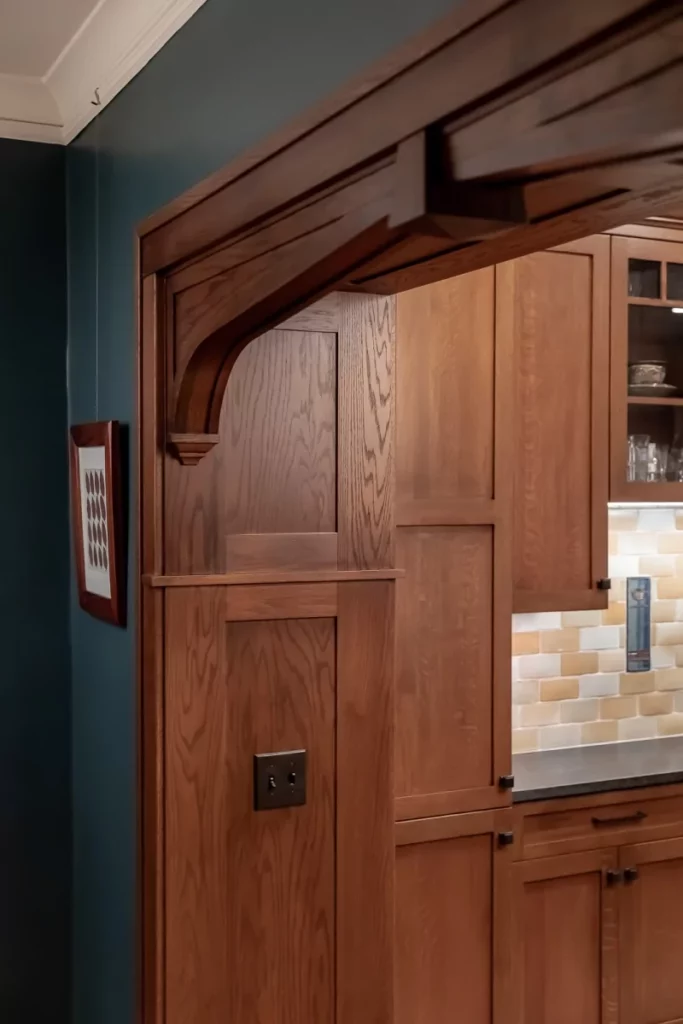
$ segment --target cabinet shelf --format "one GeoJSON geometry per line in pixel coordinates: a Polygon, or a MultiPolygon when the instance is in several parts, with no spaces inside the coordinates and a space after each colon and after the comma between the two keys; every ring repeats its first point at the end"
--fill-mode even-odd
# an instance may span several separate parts
{"type": "Polygon", "coordinates": [[[627,400],[629,405],[652,406],[660,406],[679,407],[683,408],[683,397],[672,397],[668,398],[664,397],[641,397],[629,396],[627,400]]]}
{"type": "Polygon", "coordinates": [[[676,300],[670,299],[653,298],[629,296],[628,301],[629,306],[630,305],[665,308],[671,309],[674,308],[683,308],[683,299],[676,300]]]}

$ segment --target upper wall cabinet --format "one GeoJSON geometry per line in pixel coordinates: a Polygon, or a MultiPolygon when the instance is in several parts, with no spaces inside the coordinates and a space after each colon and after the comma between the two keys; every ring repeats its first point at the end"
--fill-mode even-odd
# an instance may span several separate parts
{"type": "Polygon", "coordinates": [[[683,243],[638,237],[612,237],[611,313],[611,466],[610,497],[617,501],[683,501],[683,243]]]}
{"type": "Polygon", "coordinates": [[[609,238],[596,236],[503,264],[497,268],[496,334],[511,334],[515,368],[510,385],[513,391],[514,487],[513,599],[515,612],[601,608],[607,605],[608,398],[609,384],[609,238]]]}

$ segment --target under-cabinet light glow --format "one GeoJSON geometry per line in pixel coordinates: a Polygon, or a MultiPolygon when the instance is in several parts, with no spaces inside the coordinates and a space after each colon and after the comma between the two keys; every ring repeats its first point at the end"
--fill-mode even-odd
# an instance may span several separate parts
{"type": "Polygon", "coordinates": [[[674,313],[679,314],[683,314],[683,307],[672,307],[671,311],[674,313]]]}

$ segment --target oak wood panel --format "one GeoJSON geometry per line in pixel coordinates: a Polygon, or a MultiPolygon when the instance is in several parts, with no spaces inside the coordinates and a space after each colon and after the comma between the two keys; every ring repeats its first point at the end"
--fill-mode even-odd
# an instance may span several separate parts
{"type": "Polygon", "coordinates": [[[683,838],[624,847],[620,851],[620,866],[625,869],[637,868],[639,877],[623,886],[620,910],[621,1024],[679,1024],[683,1019],[683,973],[681,969],[681,952],[683,948],[683,917],[681,913],[681,895],[683,891],[683,838]]]}
{"type": "Polygon", "coordinates": [[[278,570],[319,569],[337,569],[337,533],[232,534],[228,533],[225,538],[225,567],[227,572],[278,570]]]}
{"type": "MultiPolygon", "coordinates": [[[[396,691],[397,797],[415,799],[448,792],[451,805],[440,810],[474,809],[471,805],[461,806],[465,791],[492,785],[492,614],[493,531],[490,526],[468,527],[402,528],[397,531],[398,563],[406,569],[406,578],[397,584],[397,658],[396,691]]],[[[410,817],[410,805],[399,813],[401,817],[410,817]]],[[[422,800],[419,813],[428,813],[422,800]]]]}
{"type": "Polygon", "coordinates": [[[394,649],[394,583],[377,581],[340,584],[338,588],[337,651],[337,814],[336,825],[337,847],[337,1024],[376,1024],[393,1020],[394,833],[392,800],[394,783],[393,760],[394,724],[393,689],[394,649]]]}
{"type": "MultiPolygon", "coordinates": [[[[493,498],[494,332],[494,268],[487,269],[397,295],[397,405],[398,409],[396,485],[399,507],[409,506],[410,502],[493,498]]],[[[410,513],[401,510],[404,522],[410,513]]]]}
{"type": "MultiPolygon", "coordinates": [[[[239,356],[228,384],[220,425],[220,440],[216,448],[195,467],[184,467],[168,455],[165,461],[166,483],[166,572],[180,574],[222,572],[229,567],[226,534],[334,533],[336,529],[336,334],[277,330],[258,338],[239,356]]],[[[310,567],[304,554],[303,568],[310,567]]]]}
{"type": "Polygon", "coordinates": [[[615,851],[600,852],[575,856],[547,858],[533,863],[516,865],[517,893],[516,947],[519,990],[519,1004],[514,1024],[617,1024],[616,982],[617,978],[617,891],[605,885],[605,872],[617,869],[615,851]]]}
{"type": "Polygon", "coordinates": [[[332,582],[320,582],[309,584],[297,584],[247,585],[225,588],[222,595],[224,614],[227,621],[245,621],[299,618],[318,618],[335,617],[337,613],[337,584],[332,582]]]}
{"type": "Polygon", "coordinates": [[[394,394],[395,299],[390,297],[343,294],[341,298],[339,345],[338,423],[338,567],[345,570],[381,568],[394,565],[394,394]]]}
{"type": "Polygon", "coordinates": [[[222,590],[176,590],[167,594],[166,757],[166,930],[166,1019],[169,1024],[222,1024],[227,1018],[252,1024],[300,1024],[304,1019],[334,1024],[335,828],[335,627],[332,619],[226,623],[222,590]],[[252,761],[254,753],[301,747],[309,750],[307,800],[303,807],[264,812],[253,812],[252,761]]]}
{"type": "Polygon", "coordinates": [[[143,576],[142,583],[154,588],[214,586],[239,586],[247,584],[303,583],[368,581],[382,579],[391,580],[401,578],[406,574],[401,569],[380,569],[375,570],[341,571],[332,570],[290,571],[271,570],[250,573],[244,572],[225,574],[165,576],[143,576]]]}
{"type": "Polygon", "coordinates": [[[498,268],[497,323],[502,331],[512,331],[514,342],[514,537],[513,552],[514,607],[518,612],[606,607],[608,593],[597,588],[597,581],[607,575],[608,423],[607,403],[609,357],[607,292],[609,240],[595,237],[548,252],[531,255],[498,268]]]}

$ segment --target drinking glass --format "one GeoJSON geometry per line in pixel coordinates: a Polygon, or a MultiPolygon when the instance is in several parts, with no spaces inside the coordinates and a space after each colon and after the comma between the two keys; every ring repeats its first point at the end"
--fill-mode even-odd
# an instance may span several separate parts
{"type": "Polygon", "coordinates": [[[659,444],[651,442],[648,446],[649,454],[647,480],[649,482],[660,482],[666,480],[669,455],[669,444],[659,444]]]}
{"type": "Polygon", "coordinates": [[[630,482],[646,482],[648,479],[648,475],[650,456],[650,439],[649,435],[641,434],[633,434],[628,437],[628,457],[627,480],[630,482]]]}

